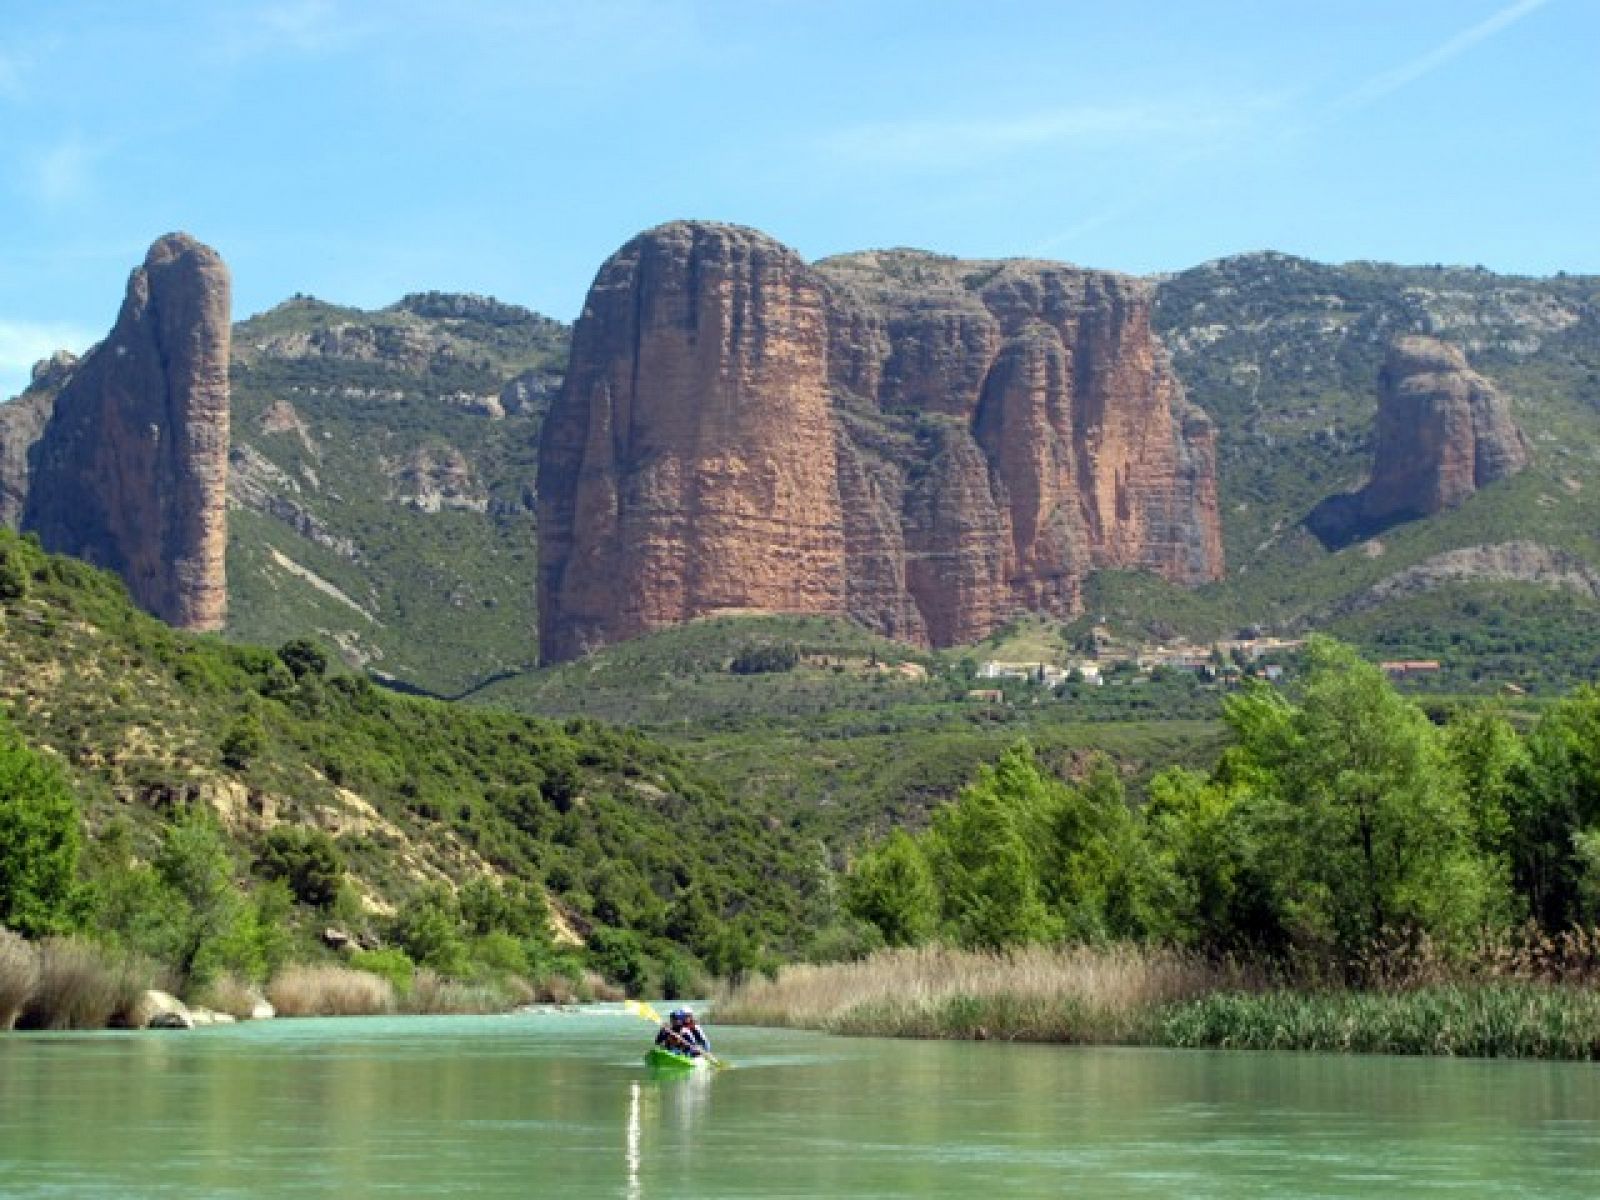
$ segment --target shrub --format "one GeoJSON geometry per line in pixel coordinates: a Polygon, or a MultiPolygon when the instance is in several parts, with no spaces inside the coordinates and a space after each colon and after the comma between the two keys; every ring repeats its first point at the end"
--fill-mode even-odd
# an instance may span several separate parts
{"type": "Polygon", "coordinates": [[[414,963],[456,978],[467,973],[468,966],[466,942],[462,934],[459,913],[452,896],[441,887],[425,892],[409,901],[394,920],[393,937],[414,963]]]}
{"type": "Polygon", "coordinates": [[[358,970],[370,972],[388,981],[402,998],[407,996],[413,986],[414,965],[404,952],[395,948],[387,947],[378,949],[359,951],[350,958],[350,965],[358,970]]]}
{"type": "Polygon", "coordinates": [[[0,923],[28,937],[65,932],[75,924],[81,899],[76,882],[80,840],[78,808],[60,770],[24,744],[11,730],[0,723],[0,923]]]}
{"type": "Polygon", "coordinates": [[[280,1015],[287,1017],[377,1015],[393,1012],[396,1007],[395,989],[388,980],[366,971],[336,966],[293,966],[281,971],[268,986],[267,997],[280,1015]]]}
{"type": "Polygon", "coordinates": [[[266,835],[256,861],[257,870],[265,879],[286,881],[296,900],[307,906],[323,909],[331,907],[337,898],[344,874],[343,860],[332,838],[322,829],[280,825],[266,835]]]}
{"type": "Polygon", "coordinates": [[[233,770],[244,770],[266,749],[266,732],[260,718],[252,713],[240,717],[231,724],[221,742],[219,747],[223,764],[233,770]]]}

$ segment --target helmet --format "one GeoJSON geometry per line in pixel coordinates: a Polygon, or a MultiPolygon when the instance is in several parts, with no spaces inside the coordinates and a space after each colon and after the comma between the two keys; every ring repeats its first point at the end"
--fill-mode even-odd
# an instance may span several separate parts
{"type": "Polygon", "coordinates": [[[693,1015],[688,1010],[682,1009],[674,1009],[669,1014],[669,1019],[673,1021],[681,1021],[693,1015]]]}
{"type": "Polygon", "coordinates": [[[683,1019],[691,1021],[695,1020],[695,1014],[691,1008],[686,1007],[677,1011],[683,1019]]]}

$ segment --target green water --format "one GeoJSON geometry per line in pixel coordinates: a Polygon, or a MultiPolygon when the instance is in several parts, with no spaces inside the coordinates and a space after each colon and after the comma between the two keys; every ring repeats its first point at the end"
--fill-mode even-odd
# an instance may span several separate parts
{"type": "Polygon", "coordinates": [[[720,1029],[716,1047],[736,1068],[710,1076],[651,1080],[640,1063],[650,1027],[616,1012],[476,1018],[290,1021],[173,1033],[0,1036],[0,1195],[45,1197],[424,1196],[669,1198],[755,1196],[1403,1197],[1420,1195],[1590,1197],[1600,1192],[1600,1069],[1581,1065],[895,1042],[720,1029]]]}

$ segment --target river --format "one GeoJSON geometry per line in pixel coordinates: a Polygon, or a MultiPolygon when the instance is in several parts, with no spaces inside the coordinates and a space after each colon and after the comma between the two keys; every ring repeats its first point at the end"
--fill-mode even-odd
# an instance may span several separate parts
{"type": "Polygon", "coordinates": [[[854,1040],[754,1029],[715,1030],[717,1050],[735,1066],[706,1078],[650,1079],[640,1063],[651,1027],[614,1011],[593,1010],[497,1017],[278,1021],[184,1032],[0,1035],[0,1195],[50,1197],[605,1197],[625,1200],[760,1196],[1406,1197],[1423,1195],[1593,1197],[1600,1182],[1600,1071],[1589,1065],[854,1040]]]}

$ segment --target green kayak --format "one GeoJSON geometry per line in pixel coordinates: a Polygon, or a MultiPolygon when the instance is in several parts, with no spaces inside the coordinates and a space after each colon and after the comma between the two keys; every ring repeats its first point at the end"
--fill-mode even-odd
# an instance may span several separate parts
{"type": "Polygon", "coordinates": [[[645,1064],[653,1070],[678,1073],[687,1073],[702,1069],[708,1064],[704,1058],[693,1058],[658,1047],[652,1047],[644,1056],[645,1064]]]}

